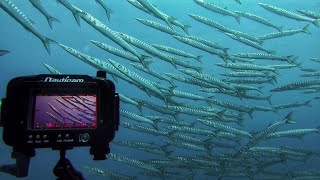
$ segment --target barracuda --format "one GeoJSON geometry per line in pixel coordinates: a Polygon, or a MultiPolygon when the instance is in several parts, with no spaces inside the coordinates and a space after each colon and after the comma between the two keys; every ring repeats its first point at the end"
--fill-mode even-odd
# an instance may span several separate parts
{"type": "Polygon", "coordinates": [[[203,7],[209,10],[220,14],[225,15],[231,16],[235,18],[240,25],[240,16],[234,12],[230,11],[225,8],[223,8],[216,6],[212,3],[209,3],[202,0],[194,0],[194,2],[203,7]]]}
{"type": "Polygon", "coordinates": [[[104,2],[102,1],[104,0],[96,0],[96,1],[104,10],[107,16],[108,21],[110,21],[110,16],[112,12],[112,10],[106,6],[104,2]]]}
{"type": "Polygon", "coordinates": [[[235,104],[231,103],[218,100],[214,99],[212,99],[211,102],[220,106],[227,108],[236,110],[241,112],[245,112],[249,114],[248,115],[252,118],[253,118],[253,114],[254,110],[252,106],[240,105],[235,104]]]}
{"type": "Polygon", "coordinates": [[[259,44],[255,42],[248,39],[244,38],[240,36],[237,36],[233,34],[228,33],[224,33],[228,36],[233,39],[238,41],[242,43],[250,46],[254,48],[259,50],[264,51],[270,54],[274,54],[276,52],[272,50],[269,50],[265,48],[259,44]]]}
{"type": "Polygon", "coordinates": [[[142,64],[145,62],[141,62],[139,58],[133,55],[132,54],[113,47],[109,45],[102,43],[98,41],[92,40],[90,40],[93,44],[106,51],[117,56],[121,57],[125,59],[127,59],[133,62],[140,62],[142,64]]]}
{"type": "Polygon", "coordinates": [[[213,116],[221,120],[223,119],[222,116],[224,113],[224,111],[218,112],[218,113],[196,109],[190,107],[178,106],[173,106],[169,105],[168,108],[173,111],[181,113],[193,115],[198,116],[207,117],[211,117],[213,116]]]}
{"type": "Polygon", "coordinates": [[[305,87],[316,85],[320,85],[320,80],[318,79],[310,79],[312,80],[298,81],[300,82],[291,83],[287,85],[286,85],[270,90],[270,92],[276,92],[292,90],[296,90],[300,88],[305,87]]]}
{"type": "Polygon", "coordinates": [[[304,106],[311,107],[313,106],[309,103],[311,103],[311,100],[309,100],[301,103],[297,102],[295,103],[281,104],[274,106],[274,108],[278,110],[283,109],[298,107],[304,106]]]}
{"type": "Polygon", "coordinates": [[[223,50],[225,54],[228,54],[228,50],[231,48],[226,48],[216,43],[197,37],[193,36],[187,36],[187,38],[197,41],[208,46],[212,48],[223,50]]]}
{"type": "Polygon", "coordinates": [[[167,33],[171,35],[176,35],[180,36],[181,34],[176,31],[175,30],[162,25],[162,24],[149,20],[139,18],[135,18],[137,21],[145,25],[153,28],[163,32],[167,33]]]}
{"type": "Polygon", "coordinates": [[[165,76],[161,74],[156,71],[143,67],[143,65],[134,63],[130,63],[131,65],[137,69],[142,71],[155,77],[161,80],[162,80],[169,82],[173,87],[174,85],[173,81],[168,78],[165,76]]]}
{"type": "Polygon", "coordinates": [[[180,60],[172,56],[168,55],[169,58],[171,58],[174,64],[178,65],[183,67],[192,69],[200,73],[201,73],[204,68],[200,66],[195,66],[189,63],[191,62],[187,61],[180,60]]]}
{"type": "Polygon", "coordinates": [[[273,138],[290,137],[295,137],[300,139],[307,134],[314,133],[314,132],[316,133],[320,133],[320,128],[316,128],[312,129],[298,129],[285,131],[281,131],[273,133],[266,137],[269,138],[273,138]]]}
{"type": "Polygon", "coordinates": [[[197,118],[196,120],[197,120],[204,124],[205,125],[221,130],[226,131],[231,133],[240,135],[248,137],[252,137],[251,133],[244,131],[228,126],[224,124],[219,123],[214,121],[211,121],[204,119],[197,118]]]}
{"type": "Polygon", "coordinates": [[[58,20],[52,16],[46,11],[42,5],[40,0],[29,0],[31,4],[43,14],[47,20],[50,27],[52,30],[52,22],[54,21],[59,22],[59,20],[58,20]]]}
{"type": "Polygon", "coordinates": [[[56,43],[55,41],[49,38],[42,35],[27,16],[11,1],[9,0],[1,0],[0,3],[0,8],[1,8],[13,18],[28,31],[35,35],[37,38],[41,40],[48,53],[50,54],[50,43],[56,43]]]}
{"type": "Polygon", "coordinates": [[[133,148],[144,151],[149,152],[156,154],[167,156],[170,155],[170,151],[167,151],[165,147],[163,146],[158,145],[153,143],[142,142],[138,141],[113,141],[111,142],[120,146],[124,146],[133,148]]]}
{"type": "Polygon", "coordinates": [[[194,40],[190,39],[186,37],[178,36],[173,35],[173,37],[182,42],[189,45],[204,51],[208,52],[208,53],[216,55],[223,59],[226,63],[227,61],[226,57],[229,55],[222,52],[212,48],[206,45],[194,40]]]}
{"type": "Polygon", "coordinates": [[[182,76],[177,75],[170,73],[164,73],[171,78],[172,78],[181,82],[185,82],[185,83],[197,85],[201,87],[212,88],[217,87],[209,83],[193,78],[186,78],[182,76]]]}
{"type": "Polygon", "coordinates": [[[159,58],[160,59],[170,63],[176,68],[176,63],[175,65],[174,59],[173,59],[167,55],[163,53],[162,53],[158,50],[152,46],[140,40],[126,34],[118,32],[119,36],[129,43],[132,44],[137,47],[145,51],[150,54],[159,58]]]}
{"type": "Polygon", "coordinates": [[[287,36],[289,36],[299,33],[303,32],[301,33],[311,34],[310,31],[308,31],[309,24],[307,25],[302,29],[291,30],[278,32],[274,33],[266,34],[259,37],[260,40],[265,40],[277,38],[287,36]]]}
{"type": "Polygon", "coordinates": [[[282,31],[283,27],[284,26],[278,26],[274,25],[271,21],[263,18],[257,15],[250,13],[238,11],[233,11],[236,13],[240,16],[242,17],[246,17],[247,18],[255,21],[270,27],[272,27],[278,30],[279,32],[282,31]]]}
{"type": "Polygon", "coordinates": [[[148,127],[138,125],[125,122],[120,122],[121,126],[122,127],[130,129],[135,131],[142,132],[154,135],[155,136],[166,136],[166,138],[169,134],[168,132],[155,130],[156,129],[146,128],[148,127]]]}
{"type": "Polygon", "coordinates": [[[302,10],[297,10],[298,12],[302,14],[310,17],[316,19],[320,19],[320,14],[318,13],[312,12],[314,11],[302,10]]]}
{"type": "Polygon", "coordinates": [[[60,72],[51,66],[43,62],[42,61],[43,64],[51,74],[61,74],[61,72],[60,72]]]}
{"type": "Polygon", "coordinates": [[[211,105],[210,101],[211,97],[204,97],[199,95],[186,92],[176,90],[172,90],[171,92],[164,91],[164,93],[165,93],[169,96],[173,96],[183,98],[194,100],[196,101],[199,100],[207,102],[210,106],[211,105]]]}
{"type": "Polygon", "coordinates": [[[202,136],[216,137],[216,133],[213,132],[209,130],[197,128],[195,128],[187,126],[167,126],[166,128],[171,130],[176,131],[188,133],[195,134],[204,135],[202,136]]]}
{"type": "Polygon", "coordinates": [[[164,21],[165,21],[170,28],[173,29],[172,26],[172,24],[175,19],[175,18],[167,16],[164,16],[164,13],[160,11],[148,0],[137,0],[140,4],[155,16],[164,21]]]}
{"type": "Polygon", "coordinates": [[[305,73],[302,75],[300,76],[305,77],[309,77],[320,76],[320,71],[315,71],[317,72],[313,72],[305,73]]]}
{"type": "Polygon", "coordinates": [[[94,67],[100,70],[103,70],[109,73],[116,79],[114,76],[118,77],[130,83],[136,84],[136,83],[132,81],[132,80],[125,76],[110,64],[107,63],[101,60],[88,55],[82,53],[70,47],[61,44],[58,45],[63,48],[66,51],[77,58],[93,67],[94,67]]]}
{"type": "Polygon", "coordinates": [[[215,64],[218,66],[232,69],[247,70],[251,70],[262,71],[260,70],[267,71],[271,71],[277,74],[279,74],[278,68],[274,67],[258,65],[243,63],[231,63],[225,64],[217,63],[219,64],[215,64]]]}
{"type": "Polygon", "coordinates": [[[257,53],[240,53],[238,54],[233,54],[232,56],[243,58],[260,59],[268,59],[273,60],[286,61],[292,64],[292,63],[296,63],[296,61],[298,58],[298,57],[293,55],[285,56],[281,56],[273,54],[257,53]]]}
{"type": "Polygon", "coordinates": [[[279,121],[271,125],[262,131],[254,135],[253,136],[249,141],[249,142],[242,146],[238,152],[233,155],[234,158],[236,158],[240,157],[243,153],[247,152],[253,147],[263,140],[269,135],[275,131],[281,126],[285,124],[292,124],[296,123],[292,120],[292,112],[291,112],[281,121],[279,121]]]}
{"type": "Polygon", "coordinates": [[[146,116],[146,118],[148,118],[152,120],[156,123],[160,123],[158,122],[169,124],[181,126],[190,126],[194,125],[187,122],[179,120],[166,117],[158,116],[146,116]]]}
{"type": "Polygon", "coordinates": [[[125,163],[133,166],[147,170],[156,171],[156,172],[160,172],[160,170],[149,164],[147,164],[142,161],[137,160],[133,159],[123,156],[111,153],[109,153],[108,156],[109,159],[114,160],[116,161],[125,163]]]}
{"type": "Polygon", "coordinates": [[[242,78],[244,79],[225,79],[227,82],[241,84],[259,84],[268,83],[272,85],[274,85],[274,83],[273,79],[265,79],[261,78],[251,79],[245,78],[247,79],[242,78]]]}
{"type": "Polygon", "coordinates": [[[156,129],[158,130],[157,124],[153,121],[147,118],[136,114],[123,109],[120,109],[120,115],[128,118],[131,119],[135,120],[135,121],[147,123],[151,125],[156,129]]]}
{"type": "Polygon", "coordinates": [[[154,86],[153,82],[150,81],[142,77],[134,72],[130,70],[124,66],[112,60],[108,59],[109,62],[119,71],[135,82],[142,86],[147,94],[152,95],[150,94],[155,94],[155,96],[162,97],[165,102],[167,102],[166,99],[167,99],[159,89],[154,86]]]}
{"type": "Polygon", "coordinates": [[[298,14],[282,9],[281,8],[266,4],[262,3],[258,3],[261,7],[265,8],[265,9],[275,13],[281,16],[284,16],[288,18],[294,19],[300,21],[305,21],[310,22],[317,26],[318,27],[320,27],[320,19],[314,19],[304,16],[302,16],[298,14]]]}
{"type": "Polygon", "coordinates": [[[180,56],[188,58],[192,58],[196,60],[201,63],[202,63],[202,62],[201,58],[204,56],[196,56],[190,53],[185,52],[181,50],[173,48],[168,46],[153,44],[151,44],[151,45],[159,50],[167,52],[180,56]]]}
{"type": "Polygon", "coordinates": [[[165,142],[169,145],[171,145],[179,147],[186,149],[188,149],[198,151],[203,151],[209,154],[211,154],[211,151],[209,150],[204,146],[198,145],[200,144],[196,145],[184,142],[179,142],[169,141],[165,140],[165,142]]]}

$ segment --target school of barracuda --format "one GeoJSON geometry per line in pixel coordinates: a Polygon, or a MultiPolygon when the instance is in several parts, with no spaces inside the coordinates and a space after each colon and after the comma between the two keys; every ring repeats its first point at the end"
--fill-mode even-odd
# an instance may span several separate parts
{"type": "MultiPolygon", "coordinates": [[[[201,8],[206,11],[235,18],[235,24],[241,25],[240,19],[245,18],[252,20],[252,24],[259,23],[277,31],[258,37],[236,30],[219,23],[214,19],[190,12],[186,13],[192,21],[197,21],[199,25],[209,27],[245,46],[249,46],[257,51],[251,52],[240,52],[236,54],[229,54],[229,49],[209,40],[194,36],[189,31],[192,27],[187,25],[163,11],[149,0],[128,0],[122,3],[130,3],[135,10],[145,12],[147,19],[131,17],[154,31],[160,31],[182,43],[201,50],[203,54],[210,54],[212,59],[216,59],[216,66],[228,69],[228,71],[220,74],[204,73],[201,64],[203,55],[193,54],[185,50],[161,44],[149,44],[128,34],[111,29],[108,24],[112,23],[113,12],[103,0],[95,0],[105,11],[107,19],[101,20],[65,0],[57,0],[74,18],[78,25],[85,22],[92,27],[92,31],[97,31],[115,43],[106,45],[102,40],[90,40],[95,46],[124,60],[129,60],[132,66],[125,66],[114,59],[101,60],[48,37],[39,32],[35,24],[10,0],[0,0],[0,7],[4,11],[42,42],[46,50],[50,55],[50,45],[56,45],[88,65],[100,70],[104,70],[116,80],[119,78],[135,86],[152,98],[157,98],[157,102],[128,96],[123,92],[119,92],[121,102],[137,107],[136,112],[120,108],[121,124],[119,133],[126,127],[132,134],[136,132],[143,133],[155,142],[132,141],[117,138],[112,142],[112,146],[121,146],[158,155],[158,159],[136,159],[128,154],[109,153],[107,161],[117,161],[140,169],[134,177],[124,173],[95,167],[83,166],[86,171],[113,179],[140,179],[144,178],[169,179],[195,179],[199,175],[208,179],[215,178],[288,179],[320,179],[320,169],[301,169],[301,171],[274,171],[269,168],[276,166],[280,167],[299,162],[306,162],[320,153],[306,149],[288,146],[284,143],[280,146],[259,146],[260,142],[280,138],[302,138],[307,134],[320,132],[318,127],[306,129],[291,129],[289,125],[297,122],[292,111],[281,117],[259,132],[248,132],[243,125],[244,121],[253,121],[255,112],[260,111],[277,113],[284,109],[303,107],[311,107],[312,99],[301,102],[294,102],[286,104],[272,104],[271,95],[264,95],[263,84],[269,84],[274,87],[269,92],[287,93],[285,91],[297,90],[309,94],[320,93],[320,70],[302,67],[298,55],[279,55],[275,49],[268,49],[263,46],[263,42],[271,39],[303,33],[310,35],[309,27],[320,27],[320,12],[299,9],[295,13],[273,5],[256,2],[265,12],[279,15],[279,17],[309,23],[301,25],[301,29],[290,29],[290,27],[275,24],[265,17],[247,12],[233,11],[223,7],[216,6],[212,0],[194,0],[194,8],[201,8]],[[288,68],[297,68],[304,72],[301,77],[305,79],[278,85],[278,81],[288,68]],[[240,99],[244,102],[248,99],[268,102],[268,106],[243,103],[235,103],[214,97],[218,94],[223,94],[232,99],[240,99]],[[150,63],[160,60],[170,64],[177,70],[163,73],[150,63]],[[197,94],[175,85],[181,83],[190,86],[200,86],[197,94]],[[182,156],[178,149],[193,151],[191,156],[182,156]],[[280,63],[276,65],[263,65],[258,62],[263,61],[276,61],[280,63]],[[157,113],[151,114],[143,113],[143,109],[149,109],[157,113]],[[202,101],[208,105],[198,106],[193,101],[202,101]],[[159,82],[149,79],[148,75],[158,78],[159,82]],[[291,130],[279,131],[279,127],[287,127],[291,130]],[[189,121],[182,120],[181,115],[193,120],[189,121]]],[[[40,0],[29,0],[32,5],[45,16],[51,28],[60,21],[48,13],[50,8],[42,5],[40,0]]],[[[61,74],[58,70],[46,63],[42,63],[51,74],[61,74]]],[[[309,57],[315,63],[320,63],[320,57],[309,57]]],[[[240,0],[234,0],[235,5],[244,5],[240,0]]],[[[8,50],[0,50],[0,56],[7,54],[8,50]]]]}

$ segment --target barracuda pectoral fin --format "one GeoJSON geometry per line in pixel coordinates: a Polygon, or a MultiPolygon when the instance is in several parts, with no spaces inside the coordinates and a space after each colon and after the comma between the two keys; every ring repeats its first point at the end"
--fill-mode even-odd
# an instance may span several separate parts
{"type": "Polygon", "coordinates": [[[149,65],[153,63],[153,61],[149,61],[145,60],[153,57],[146,55],[142,55],[138,58],[140,62],[143,66],[145,68],[149,70],[149,65]]]}
{"type": "Polygon", "coordinates": [[[276,29],[280,32],[282,32],[284,27],[285,26],[277,26],[276,29]]]}
{"type": "Polygon", "coordinates": [[[247,112],[248,114],[251,118],[252,119],[253,119],[253,115],[254,109],[251,109],[247,112]]]}
{"type": "Polygon", "coordinates": [[[311,101],[312,100],[310,100],[306,101],[303,105],[308,107],[312,107],[311,103],[310,105],[311,101]]]}
{"type": "Polygon", "coordinates": [[[290,112],[284,119],[285,123],[293,124],[297,123],[296,122],[292,120],[292,116],[293,112],[290,112]]]}
{"type": "Polygon", "coordinates": [[[270,95],[265,99],[270,103],[268,104],[272,105],[271,100],[272,95],[272,94],[270,95]]]}
{"type": "Polygon", "coordinates": [[[199,55],[198,57],[197,55],[195,59],[199,62],[202,63],[202,61],[203,55],[199,55]]]}

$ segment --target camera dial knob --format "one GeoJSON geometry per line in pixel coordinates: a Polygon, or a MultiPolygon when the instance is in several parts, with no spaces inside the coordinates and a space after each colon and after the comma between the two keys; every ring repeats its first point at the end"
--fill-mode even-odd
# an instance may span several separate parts
{"type": "Polygon", "coordinates": [[[90,137],[89,133],[81,133],[79,136],[79,141],[82,142],[88,142],[90,138],[90,137]]]}

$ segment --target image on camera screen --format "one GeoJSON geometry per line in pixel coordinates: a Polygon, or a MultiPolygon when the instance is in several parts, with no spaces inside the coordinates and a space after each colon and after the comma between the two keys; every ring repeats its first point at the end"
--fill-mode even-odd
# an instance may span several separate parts
{"type": "Polygon", "coordinates": [[[34,108],[33,125],[33,129],[73,129],[90,128],[94,128],[98,125],[96,124],[97,116],[96,112],[97,106],[97,102],[96,95],[65,96],[67,95],[60,96],[42,95],[38,95],[35,97],[34,108]]]}

